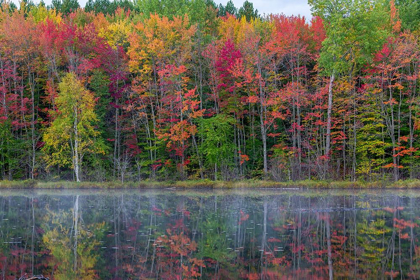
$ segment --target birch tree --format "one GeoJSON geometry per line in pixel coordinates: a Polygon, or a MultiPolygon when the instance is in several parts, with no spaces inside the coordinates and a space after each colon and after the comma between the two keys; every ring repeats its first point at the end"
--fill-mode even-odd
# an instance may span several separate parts
{"type": "Polygon", "coordinates": [[[99,139],[95,139],[99,134],[95,127],[95,123],[99,120],[94,110],[96,102],[94,95],[89,91],[85,89],[82,83],[74,73],[67,73],[59,85],[59,93],[56,102],[57,110],[52,112],[54,119],[51,126],[46,131],[44,138],[46,155],[49,166],[57,165],[60,166],[66,166],[70,165],[74,171],[74,175],[77,182],[81,182],[83,156],[87,153],[103,153],[103,143],[99,139]]]}

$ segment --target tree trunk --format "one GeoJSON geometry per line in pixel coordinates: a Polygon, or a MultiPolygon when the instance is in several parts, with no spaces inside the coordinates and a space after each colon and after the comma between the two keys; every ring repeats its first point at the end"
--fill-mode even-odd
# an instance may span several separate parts
{"type": "Polygon", "coordinates": [[[36,147],[37,141],[35,135],[35,130],[36,132],[35,125],[35,118],[36,120],[35,113],[35,91],[34,78],[31,79],[31,72],[29,75],[29,80],[31,95],[32,104],[31,109],[31,136],[32,148],[31,169],[30,174],[32,181],[34,178],[34,174],[36,159],[36,147]]]}
{"type": "Polygon", "coordinates": [[[78,133],[77,120],[78,119],[77,108],[75,108],[75,112],[74,129],[75,134],[74,139],[74,151],[73,156],[74,170],[77,182],[80,182],[80,177],[79,154],[79,141],[78,137],[79,137],[78,133]]]}
{"type": "Polygon", "coordinates": [[[325,151],[325,155],[327,158],[326,169],[328,168],[329,164],[330,149],[331,135],[331,116],[332,112],[333,96],[333,85],[335,77],[335,71],[333,71],[330,78],[328,94],[328,101],[327,120],[326,143],[325,144],[326,146],[325,151]]]}
{"type": "Polygon", "coordinates": [[[264,122],[264,114],[266,109],[264,103],[265,101],[263,88],[262,81],[262,75],[261,66],[262,65],[258,64],[259,78],[259,85],[260,113],[260,121],[261,133],[263,145],[263,164],[264,176],[266,177],[268,173],[267,152],[267,130],[266,126],[264,122]]]}

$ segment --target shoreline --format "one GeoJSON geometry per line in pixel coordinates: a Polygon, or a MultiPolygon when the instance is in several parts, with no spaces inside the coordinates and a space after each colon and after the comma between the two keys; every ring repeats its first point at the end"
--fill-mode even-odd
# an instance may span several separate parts
{"type": "Polygon", "coordinates": [[[0,181],[0,189],[171,189],[230,189],[261,189],[265,188],[278,189],[420,189],[420,180],[403,180],[395,182],[389,182],[379,181],[369,182],[357,181],[353,182],[349,181],[318,181],[312,180],[296,181],[280,182],[265,180],[218,181],[204,180],[168,181],[154,181],[126,182],[122,183],[118,181],[106,182],[96,182],[50,181],[27,180],[19,181],[0,181]]]}

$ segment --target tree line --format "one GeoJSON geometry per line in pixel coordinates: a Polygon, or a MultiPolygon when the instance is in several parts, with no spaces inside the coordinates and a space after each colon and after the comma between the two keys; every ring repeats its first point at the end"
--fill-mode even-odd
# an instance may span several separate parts
{"type": "Polygon", "coordinates": [[[352,1],[310,0],[313,18],[280,14],[260,15],[247,0],[239,10],[230,2],[217,6],[212,0],[143,0],[135,2],[126,1],[90,0],[83,9],[73,0],[54,1],[51,6],[23,1],[19,8],[7,3],[1,4],[0,19],[0,179],[85,180],[142,180],[199,179],[230,180],[248,178],[269,178],[282,181],[307,179],[364,180],[393,180],[418,178],[420,174],[418,133],[420,128],[418,87],[419,81],[419,48],[418,44],[420,7],[416,1],[352,1]]]}

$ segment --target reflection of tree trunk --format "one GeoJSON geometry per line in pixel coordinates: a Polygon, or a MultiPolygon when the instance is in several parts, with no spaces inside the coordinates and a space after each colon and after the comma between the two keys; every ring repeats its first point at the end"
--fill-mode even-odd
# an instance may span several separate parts
{"type": "Polygon", "coordinates": [[[33,276],[34,272],[34,243],[35,227],[35,223],[34,206],[34,200],[32,196],[32,226],[31,243],[31,273],[33,276]]]}
{"type": "MultiPolygon", "coordinates": [[[[299,198],[299,211],[298,216],[297,235],[297,239],[298,253],[297,266],[299,272],[300,270],[301,250],[301,235],[302,217],[302,211],[301,198],[299,198]]],[[[300,167],[300,163],[299,161],[299,165],[300,167]]],[[[299,175],[300,177],[300,173],[299,171],[299,175]]],[[[299,274],[298,275],[299,277],[299,274]]]]}
{"type": "Polygon", "coordinates": [[[353,204],[354,222],[354,260],[354,275],[355,279],[357,275],[357,264],[358,266],[357,259],[357,218],[356,201],[355,196],[353,196],[353,204]]]}
{"type": "MultiPolygon", "coordinates": [[[[146,269],[146,267],[148,259],[149,251],[151,240],[152,225],[153,217],[153,211],[150,212],[149,229],[147,233],[147,242],[145,256],[144,269],[146,269]]],[[[153,261],[152,263],[152,271],[153,269],[153,261]]],[[[154,202],[151,202],[151,204],[152,206],[154,202]]]]}
{"type": "Polygon", "coordinates": [[[327,244],[328,257],[328,261],[329,279],[331,280],[333,279],[333,275],[332,256],[331,240],[330,227],[330,223],[329,218],[330,220],[330,215],[326,215],[326,220],[325,218],[326,226],[327,244]]]}
{"type": "Polygon", "coordinates": [[[119,219],[118,198],[114,198],[114,218],[113,216],[114,224],[114,242],[115,260],[115,278],[119,277],[118,276],[119,259],[117,258],[119,257],[118,253],[120,248],[119,247],[118,237],[119,233],[118,227],[119,219]]]}
{"type": "Polygon", "coordinates": [[[261,268],[262,272],[261,275],[261,279],[264,279],[263,261],[264,254],[266,241],[267,225],[267,203],[268,202],[264,201],[264,213],[263,230],[262,237],[261,254],[261,268]]]}
{"type": "Polygon", "coordinates": [[[391,279],[393,279],[393,275],[395,262],[395,246],[396,228],[396,221],[395,223],[396,217],[396,210],[393,215],[393,229],[391,239],[391,249],[392,253],[391,269],[392,276],[391,274],[391,279]]]}
{"type": "Polygon", "coordinates": [[[77,270],[77,256],[78,238],[78,220],[79,202],[79,195],[77,195],[74,207],[74,268],[73,268],[75,273],[77,270]]]}
{"type": "Polygon", "coordinates": [[[401,244],[401,230],[399,233],[398,243],[399,241],[398,247],[399,251],[398,258],[399,264],[400,274],[402,277],[403,273],[402,266],[402,262],[401,255],[402,257],[401,244]]]}
{"type": "MultiPolygon", "coordinates": [[[[410,271],[414,276],[413,265],[413,253],[415,246],[413,225],[410,228],[410,271]]],[[[414,223],[414,219],[413,214],[414,216],[414,211],[412,211],[410,215],[410,222],[413,223],[414,223]]],[[[413,199],[411,196],[410,201],[410,208],[413,209],[414,209],[413,199]]]]}

